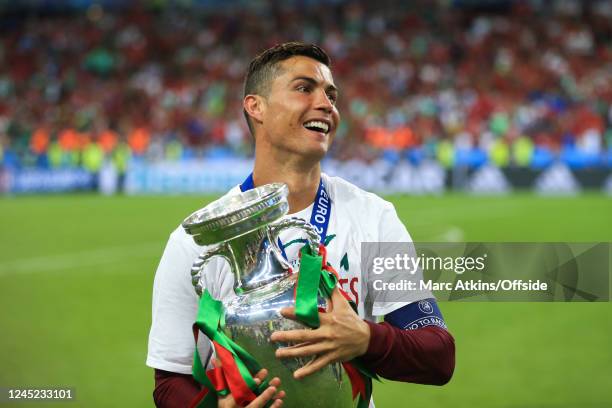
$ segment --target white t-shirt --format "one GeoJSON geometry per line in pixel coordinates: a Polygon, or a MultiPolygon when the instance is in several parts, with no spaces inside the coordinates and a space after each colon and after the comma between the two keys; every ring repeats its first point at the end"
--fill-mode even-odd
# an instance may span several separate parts
{"type": "MultiPolygon", "coordinates": [[[[327,246],[327,260],[339,274],[339,285],[357,302],[359,315],[363,318],[374,322],[375,316],[383,316],[409,303],[434,296],[429,291],[413,292],[407,301],[388,303],[369,302],[367,293],[362,293],[362,281],[367,274],[361,272],[361,242],[411,242],[411,237],[399,219],[392,204],[374,194],[364,191],[342,179],[322,174],[322,180],[332,202],[332,206],[327,235],[336,235],[327,246]]],[[[191,282],[190,270],[193,262],[204,250],[179,226],[170,236],[156,273],[153,291],[152,314],[152,325],[149,336],[148,354],[146,364],[153,368],[184,374],[191,374],[194,349],[192,326],[196,318],[199,299],[191,282]]],[[[213,297],[223,300],[232,297],[234,278],[225,262],[214,258],[203,273],[203,283],[213,297]]],[[[310,220],[313,205],[299,212],[287,216],[310,220]]],[[[198,343],[198,348],[202,357],[211,355],[209,342],[205,340],[198,343]]],[[[294,245],[285,249],[290,262],[297,257],[299,246],[294,245]]],[[[297,236],[297,232],[288,231],[281,234],[281,240],[286,243],[297,236]]],[[[241,190],[236,187],[227,194],[237,194],[241,190]]]]}

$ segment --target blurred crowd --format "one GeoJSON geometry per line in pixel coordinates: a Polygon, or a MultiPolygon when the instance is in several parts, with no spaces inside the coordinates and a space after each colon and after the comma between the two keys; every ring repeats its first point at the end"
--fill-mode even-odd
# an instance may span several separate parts
{"type": "Polygon", "coordinates": [[[319,43],[332,57],[335,80],[340,90],[339,107],[343,120],[330,156],[339,160],[358,159],[369,161],[382,157],[392,160],[434,158],[446,166],[461,164],[474,165],[488,161],[501,166],[543,166],[559,157],[576,167],[612,166],[612,1],[507,1],[496,7],[459,6],[448,1],[373,2],[365,1],[255,2],[241,7],[191,8],[170,7],[158,2],[110,11],[98,5],[62,13],[17,13],[0,15],[0,163],[6,167],[33,166],[49,167],[84,166],[94,172],[108,159],[124,170],[130,160],[186,160],[203,157],[250,156],[253,142],[241,112],[242,82],[249,60],[265,48],[291,39],[319,43]]]}

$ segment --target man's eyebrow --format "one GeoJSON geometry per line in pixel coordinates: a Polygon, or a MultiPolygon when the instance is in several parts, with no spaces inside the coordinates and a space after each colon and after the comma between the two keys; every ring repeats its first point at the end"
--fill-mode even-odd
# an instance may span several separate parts
{"type": "MultiPolygon", "coordinates": [[[[314,78],[306,76],[299,76],[292,79],[291,82],[295,82],[296,81],[301,80],[305,81],[314,86],[318,85],[318,83],[314,78]]],[[[339,92],[336,86],[332,84],[329,84],[326,88],[326,90],[330,90],[335,92],[339,92]]]]}

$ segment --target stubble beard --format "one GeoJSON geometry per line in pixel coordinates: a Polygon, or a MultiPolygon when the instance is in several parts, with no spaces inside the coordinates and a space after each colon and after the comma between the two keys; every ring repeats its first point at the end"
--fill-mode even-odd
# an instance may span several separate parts
{"type": "MultiPolygon", "coordinates": [[[[283,140],[281,136],[272,140],[262,140],[266,145],[264,150],[266,151],[265,155],[271,160],[283,163],[292,163],[301,168],[306,169],[318,164],[325,156],[329,149],[329,144],[317,148],[309,146],[308,141],[302,141],[299,136],[291,139],[290,143],[287,142],[288,137],[283,140]]],[[[305,135],[299,135],[303,137],[305,135]]]]}

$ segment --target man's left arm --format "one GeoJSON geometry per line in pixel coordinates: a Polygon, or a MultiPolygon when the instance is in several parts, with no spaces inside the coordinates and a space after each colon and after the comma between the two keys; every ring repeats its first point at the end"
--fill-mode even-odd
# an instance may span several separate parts
{"type": "Polygon", "coordinates": [[[455,364],[455,349],[454,338],[447,330],[442,316],[434,298],[412,303],[401,308],[385,316],[385,321],[381,323],[366,322],[370,330],[370,337],[367,351],[361,357],[361,361],[371,370],[381,376],[391,380],[434,385],[444,385],[451,379],[455,364]]]}
{"type": "MultiPolygon", "coordinates": [[[[331,311],[319,314],[321,326],[314,330],[306,329],[274,332],[271,337],[272,341],[292,343],[297,345],[287,348],[282,348],[276,351],[276,357],[283,358],[317,356],[311,363],[295,371],[294,377],[303,378],[321,369],[330,363],[348,361],[358,357],[370,370],[386,379],[424,384],[439,385],[446,384],[450,379],[454,370],[455,358],[454,339],[447,330],[441,327],[444,323],[437,320],[438,325],[426,325],[413,330],[396,327],[414,316],[413,309],[418,308],[418,303],[409,304],[385,317],[387,321],[377,324],[362,320],[353,310],[348,302],[336,287],[331,298],[331,311]]],[[[294,308],[287,308],[280,311],[285,317],[295,319],[294,308]]],[[[438,309],[434,299],[428,299],[429,305],[438,309]]]]}
{"type": "MultiPolygon", "coordinates": [[[[451,379],[455,364],[455,347],[454,340],[447,328],[439,308],[432,294],[428,291],[412,292],[410,299],[405,299],[406,304],[389,311],[389,307],[392,303],[384,302],[385,298],[373,300],[374,311],[384,315],[384,322],[378,324],[366,321],[370,329],[369,347],[361,359],[372,371],[387,379],[424,384],[439,385],[445,384],[451,379]]],[[[413,243],[412,238],[391,203],[387,202],[382,206],[378,221],[377,240],[381,243],[413,243]]],[[[415,279],[422,279],[421,271],[418,271],[415,279]]]]}
{"type": "MultiPolygon", "coordinates": [[[[455,348],[454,339],[448,331],[434,298],[426,299],[432,311],[430,319],[425,319],[419,313],[431,314],[420,310],[418,300],[385,314],[385,322],[377,324],[361,319],[350,306],[347,300],[335,288],[331,300],[331,309],[326,313],[319,313],[321,326],[314,330],[299,330],[274,332],[270,340],[297,344],[293,347],[276,350],[277,357],[282,358],[317,356],[311,363],[293,373],[296,378],[302,378],[315,372],[330,363],[350,360],[357,357],[372,371],[386,379],[424,384],[439,385],[445,384],[451,379],[455,364],[455,348]]],[[[381,230],[378,235],[379,242],[411,242],[412,239],[399,219],[392,205],[388,202],[379,218],[381,230]]],[[[295,319],[293,307],[282,311],[283,316],[295,319]]]]}

